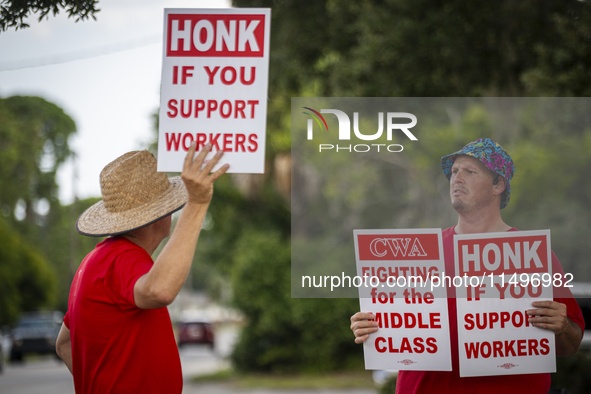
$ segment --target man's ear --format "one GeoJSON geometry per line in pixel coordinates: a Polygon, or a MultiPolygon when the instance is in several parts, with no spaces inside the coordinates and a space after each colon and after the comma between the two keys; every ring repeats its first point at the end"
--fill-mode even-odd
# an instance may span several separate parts
{"type": "Polygon", "coordinates": [[[503,193],[505,191],[506,187],[506,179],[502,176],[499,175],[496,180],[497,181],[493,182],[494,186],[494,195],[499,195],[503,193]]]}

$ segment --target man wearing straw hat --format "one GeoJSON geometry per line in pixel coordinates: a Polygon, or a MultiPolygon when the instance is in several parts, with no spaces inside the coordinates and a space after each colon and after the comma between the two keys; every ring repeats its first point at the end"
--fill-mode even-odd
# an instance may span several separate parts
{"type": "MultiPolygon", "coordinates": [[[[459,151],[443,157],[441,161],[442,170],[450,182],[450,194],[452,205],[458,214],[457,226],[444,230],[442,234],[446,272],[453,276],[454,264],[453,235],[495,232],[518,231],[503,221],[500,210],[508,205],[511,190],[510,183],[515,171],[511,157],[499,144],[487,137],[469,143],[459,151]]],[[[471,377],[460,378],[459,373],[459,363],[455,290],[451,287],[448,291],[448,307],[451,339],[452,371],[400,371],[397,381],[397,393],[495,393],[509,392],[532,393],[547,393],[550,387],[550,373],[495,376],[471,377]]],[[[574,354],[579,348],[582,338],[584,322],[580,308],[568,289],[557,287],[554,292],[554,301],[532,302],[533,309],[528,310],[529,322],[533,326],[553,331],[556,339],[556,352],[558,356],[566,356],[574,354]]],[[[371,313],[358,312],[351,317],[351,329],[355,336],[355,343],[361,343],[368,339],[369,334],[378,332],[378,324],[371,313]]],[[[565,274],[553,252],[553,272],[565,274]]]]}
{"type": "Polygon", "coordinates": [[[181,393],[183,384],[180,361],[167,306],[175,299],[185,281],[191,265],[200,229],[213,193],[213,182],[228,170],[227,163],[211,175],[211,171],[224,152],[219,151],[203,166],[205,157],[212,147],[209,143],[194,159],[196,147],[192,144],[185,159],[181,176],[172,178],[156,171],[156,159],[149,151],[131,152],[125,154],[106,166],[100,175],[102,200],[85,211],[77,220],[77,230],[82,234],[90,236],[108,236],[81,263],[71,286],[68,309],[55,348],[72,373],[77,393],[181,393]],[[184,207],[172,236],[154,263],[150,256],[170,233],[172,213],[184,207]]]}

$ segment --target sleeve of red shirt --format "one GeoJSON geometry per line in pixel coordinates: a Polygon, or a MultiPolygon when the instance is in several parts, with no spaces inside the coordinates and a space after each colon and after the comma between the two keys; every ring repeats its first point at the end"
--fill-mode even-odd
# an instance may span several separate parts
{"type": "Polygon", "coordinates": [[[67,311],[64,317],[63,322],[68,329],[70,329],[69,315],[69,311],[68,313],[67,311]]]}
{"type": "Polygon", "coordinates": [[[135,303],[133,289],[138,279],[149,271],[153,265],[153,261],[149,255],[144,251],[136,248],[126,248],[118,255],[113,267],[111,285],[111,290],[114,301],[124,310],[134,309],[137,308],[135,303]]]}

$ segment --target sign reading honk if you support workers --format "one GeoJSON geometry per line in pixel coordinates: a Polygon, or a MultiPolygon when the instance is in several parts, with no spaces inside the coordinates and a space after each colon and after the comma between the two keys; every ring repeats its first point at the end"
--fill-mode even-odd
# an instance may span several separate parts
{"type": "Polygon", "coordinates": [[[532,308],[532,301],[551,301],[553,297],[552,261],[549,230],[517,231],[498,233],[455,235],[454,242],[456,275],[464,278],[463,285],[456,287],[460,377],[556,372],[555,339],[552,331],[534,327],[529,324],[526,311],[532,308]]]}
{"type": "Polygon", "coordinates": [[[164,17],[164,40],[159,121],[158,156],[158,171],[181,172],[187,150],[194,141],[198,152],[207,144],[212,144],[212,152],[207,159],[220,150],[226,152],[215,170],[225,163],[230,164],[229,173],[264,173],[270,29],[270,9],[238,8],[234,9],[166,9],[164,17]]]}
{"type": "Polygon", "coordinates": [[[450,338],[446,288],[437,284],[432,287],[431,278],[438,280],[441,274],[445,275],[445,266],[442,245],[441,229],[397,229],[395,230],[354,230],[357,271],[357,275],[363,279],[363,284],[359,286],[360,306],[362,312],[373,312],[379,324],[378,332],[371,334],[364,344],[365,365],[366,369],[430,370],[452,371],[450,338]]]}

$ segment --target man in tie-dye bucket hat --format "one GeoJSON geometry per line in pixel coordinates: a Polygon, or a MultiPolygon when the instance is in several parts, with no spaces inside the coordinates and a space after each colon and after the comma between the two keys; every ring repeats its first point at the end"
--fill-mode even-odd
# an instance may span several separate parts
{"type": "MultiPolygon", "coordinates": [[[[507,152],[496,142],[488,138],[481,138],[466,145],[460,150],[441,158],[442,171],[450,182],[450,195],[452,204],[458,215],[457,224],[442,231],[442,241],[447,276],[456,276],[454,265],[455,258],[454,241],[455,234],[495,233],[518,230],[506,224],[501,217],[501,210],[509,203],[512,179],[515,172],[513,161],[507,152]]],[[[546,394],[551,386],[550,373],[460,377],[457,367],[461,349],[458,345],[457,331],[451,331],[451,342],[457,344],[451,348],[452,365],[456,365],[454,371],[427,371],[403,370],[398,373],[396,384],[397,392],[417,394],[422,393],[489,393],[510,392],[546,394]]],[[[551,330],[554,334],[556,356],[567,356],[576,353],[583,337],[584,321],[581,310],[568,288],[555,287],[553,301],[534,300],[527,312],[528,324],[538,329],[551,330]]],[[[369,312],[358,312],[349,319],[356,343],[362,343],[370,339],[370,334],[379,333],[380,325],[375,315],[369,312]]],[[[450,298],[448,304],[450,327],[458,320],[455,298],[450,298]]],[[[554,254],[551,271],[563,274],[562,266],[554,254]]]]}
{"type": "Polygon", "coordinates": [[[452,168],[458,156],[463,155],[474,158],[481,162],[490,171],[493,178],[493,185],[499,188],[504,187],[500,195],[500,209],[505,208],[509,202],[511,189],[510,184],[515,172],[513,161],[509,154],[496,142],[488,138],[481,138],[466,145],[459,151],[442,157],[441,162],[442,169],[447,179],[451,181],[453,174],[452,168]]]}

